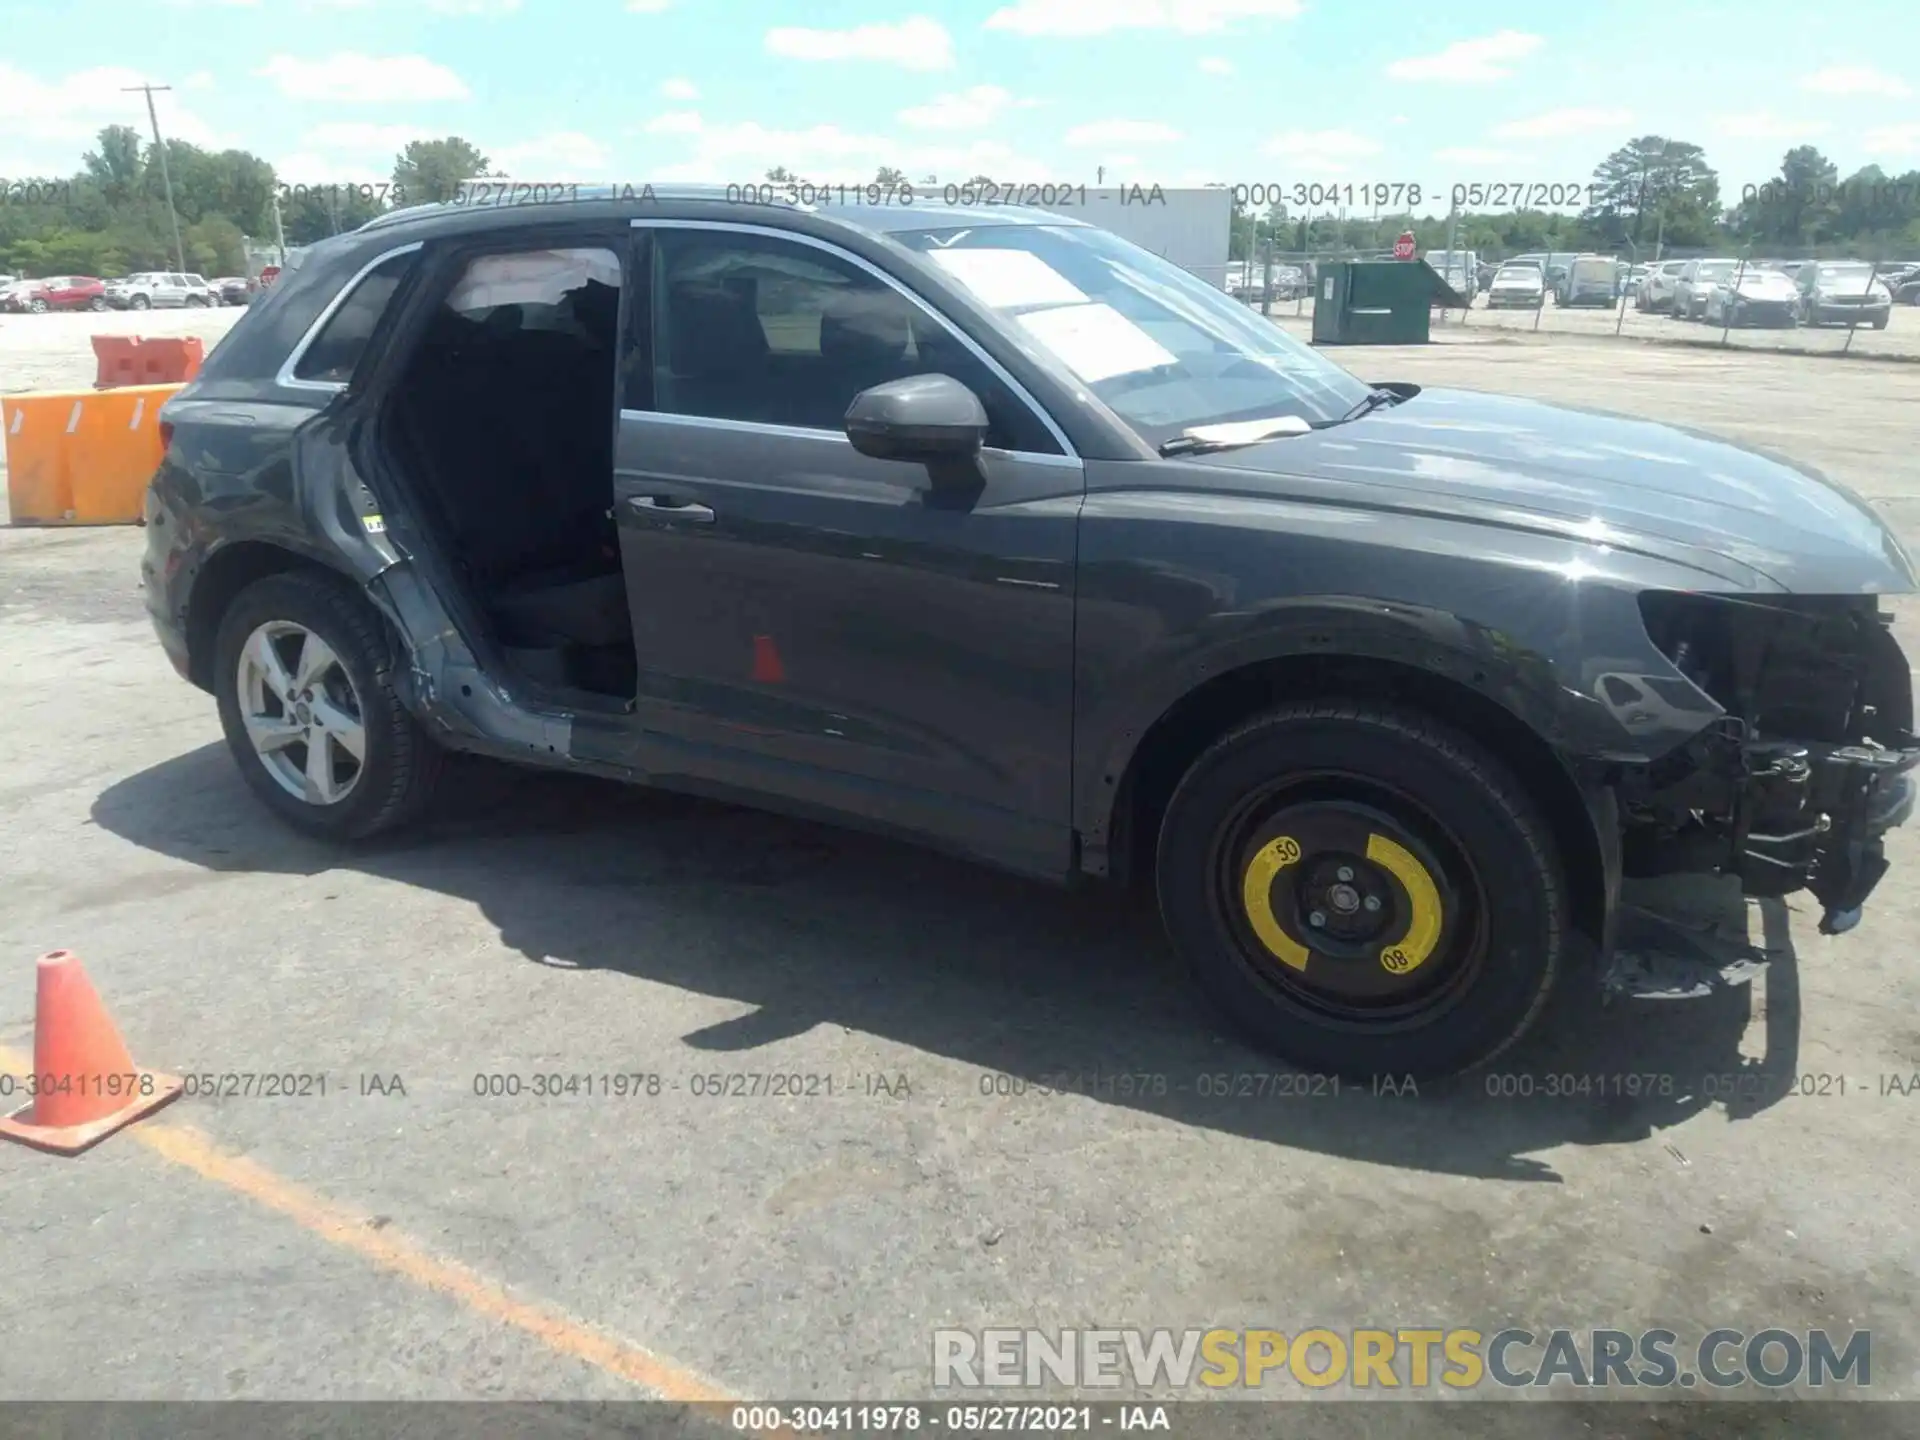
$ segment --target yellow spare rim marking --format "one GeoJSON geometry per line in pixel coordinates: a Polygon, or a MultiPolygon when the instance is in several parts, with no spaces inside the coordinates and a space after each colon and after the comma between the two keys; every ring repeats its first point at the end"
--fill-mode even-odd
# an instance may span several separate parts
{"type": "Polygon", "coordinates": [[[1429,958],[1440,937],[1444,912],[1436,886],[1425,867],[1406,849],[1385,836],[1374,832],[1369,836],[1367,856],[1398,879],[1408,895],[1412,913],[1407,933],[1398,943],[1381,950],[1380,963],[1389,973],[1400,975],[1414,971],[1429,958]]]}
{"type": "Polygon", "coordinates": [[[1309,951],[1285,933],[1273,912],[1270,893],[1273,882],[1281,871],[1297,863],[1302,855],[1301,847],[1292,836],[1279,836],[1267,843],[1251,860],[1243,878],[1243,908],[1256,935],[1269,952],[1282,963],[1298,971],[1306,971],[1309,951]]]}

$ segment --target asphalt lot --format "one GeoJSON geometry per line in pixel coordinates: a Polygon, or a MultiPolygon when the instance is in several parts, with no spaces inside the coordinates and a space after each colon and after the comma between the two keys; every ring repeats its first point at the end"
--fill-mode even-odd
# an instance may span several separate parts
{"type": "MultiPolygon", "coordinates": [[[[1182,991],[1150,914],[1095,895],[1060,894],[875,839],[641,791],[462,764],[425,829],[368,851],[331,851],[281,830],[245,791],[223,748],[211,700],[176,679],[150,635],[135,588],[138,530],[0,530],[0,1053],[17,1067],[32,1050],[32,957],[57,946],[81,953],[141,1063],[185,1073],[326,1075],[324,1097],[187,1099],[75,1161],[0,1147],[9,1244],[0,1250],[0,1398],[620,1398],[653,1393],[835,1398],[925,1395],[934,1326],[1469,1326],[1873,1329],[1875,1397],[1920,1399],[1918,1095],[1882,1095],[1882,1078],[1920,1072],[1918,844],[1896,836],[1895,869],[1854,936],[1823,940],[1798,900],[1755,921],[1786,954],[1752,991],[1681,1005],[1604,1009],[1573,992],[1500,1074],[1669,1074],[1669,1097],[1492,1098],[1481,1081],[1405,1096],[1203,1098],[1201,1076],[1274,1069],[1215,1030],[1182,991]],[[660,1093],[629,1098],[481,1098],[486,1076],[657,1074],[660,1093]],[[832,1097],[698,1096],[708,1075],[832,1076],[832,1097]],[[1167,1077],[1165,1096],[1124,1094],[1117,1075],[1167,1077]],[[1065,1075],[1069,1094],[984,1094],[1065,1075]]],[[[1788,452],[1857,487],[1920,544],[1919,367],[1478,336],[1459,344],[1341,352],[1364,377],[1506,390],[1687,423],[1788,452]]],[[[0,323],[0,390],[90,382],[92,316],[0,323]]],[[[1702,913],[1739,914],[1739,900],[1703,886],[1685,896],[1702,913]]],[[[1527,1433],[1592,1435],[1582,1419],[1553,1412],[1527,1433]]]]}

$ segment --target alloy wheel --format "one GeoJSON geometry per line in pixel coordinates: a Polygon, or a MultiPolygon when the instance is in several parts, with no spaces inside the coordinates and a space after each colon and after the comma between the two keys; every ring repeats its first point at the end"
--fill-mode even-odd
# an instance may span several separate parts
{"type": "Polygon", "coordinates": [[[352,794],[361,777],[366,757],[366,731],[360,698],[340,658],[321,636],[299,624],[272,620],[255,628],[240,651],[236,680],[240,712],[247,736],[267,773],[286,793],[316,807],[337,804],[352,794]]]}

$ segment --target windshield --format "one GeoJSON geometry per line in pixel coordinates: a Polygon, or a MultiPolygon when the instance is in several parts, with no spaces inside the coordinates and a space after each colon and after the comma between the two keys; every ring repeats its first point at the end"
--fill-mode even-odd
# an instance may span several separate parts
{"type": "Polygon", "coordinates": [[[1514,264],[1500,267],[1495,276],[1496,283],[1504,281],[1522,281],[1530,283],[1539,283],[1541,276],[1539,268],[1533,264],[1514,264]]]}
{"type": "Polygon", "coordinates": [[[1704,262],[1698,267],[1697,278],[1715,280],[1731,277],[1738,269],[1738,261],[1714,261],[1704,262]]]}
{"type": "Polygon", "coordinates": [[[1097,228],[1076,226],[994,226],[898,233],[895,238],[945,272],[1058,360],[1149,443],[1157,446],[1195,426],[1296,416],[1310,422],[1338,421],[1370,392],[1365,385],[1248,307],[1169,262],[1097,228]]]}
{"type": "Polygon", "coordinates": [[[1872,270],[1868,265],[1821,265],[1818,270],[1818,278],[1823,281],[1864,282],[1869,276],[1872,270]]]}

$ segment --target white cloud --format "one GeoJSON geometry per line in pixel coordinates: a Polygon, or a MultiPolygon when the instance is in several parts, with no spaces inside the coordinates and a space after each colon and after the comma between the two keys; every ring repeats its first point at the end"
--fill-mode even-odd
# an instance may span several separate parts
{"type": "Polygon", "coordinates": [[[1433,158],[1446,163],[1469,165],[1496,165],[1510,163],[1522,158],[1514,152],[1500,149],[1476,147],[1452,147],[1435,150],[1433,158]]]}
{"type": "Polygon", "coordinates": [[[1235,73],[1235,67],[1231,61],[1223,57],[1209,56],[1201,59],[1198,63],[1198,68],[1204,73],[1218,75],[1229,75],[1235,73]]]}
{"type": "Polygon", "coordinates": [[[393,153],[402,150],[409,142],[429,137],[427,132],[416,126],[354,121],[325,122],[306,131],[302,138],[305,145],[324,151],[364,151],[393,153]]]}
{"type": "Polygon", "coordinates": [[[1303,11],[1302,0],[1018,0],[990,14],[984,26],[1031,36],[1087,36],[1123,30],[1171,30],[1189,34],[1217,32],[1242,19],[1293,19],[1303,11]]]}
{"type": "Polygon", "coordinates": [[[385,168],[364,162],[352,163],[342,162],[339,158],[307,151],[278,156],[271,160],[277,177],[283,184],[325,187],[343,185],[391,185],[390,166],[385,168]]]}
{"type": "Polygon", "coordinates": [[[1912,94],[1912,88],[1901,79],[1869,66],[1841,65],[1824,68],[1804,78],[1800,88],[1817,93],[1845,95],[1875,95],[1902,98],[1912,94]]]}
{"type": "Polygon", "coordinates": [[[1523,119],[1504,123],[1494,128],[1493,135],[1504,138],[1551,138],[1628,125],[1633,118],[1631,112],[1624,110],[1574,107],[1551,111],[1523,119]]]}
{"type": "Polygon", "coordinates": [[[1869,129],[1863,137],[1866,148],[1878,155],[1890,157],[1905,157],[1920,154],[1920,123],[1907,123],[1869,129]]]}
{"type": "Polygon", "coordinates": [[[310,60],[277,54],[255,73],[274,81],[283,95],[293,99],[356,103],[390,102],[398,95],[413,101],[469,98],[467,87],[453,71],[421,56],[373,56],[344,51],[323,59],[310,60]]]}
{"type": "Polygon", "coordinates": [[[1165,143],[1180,140],[1181,132],[1161,122],[1114,119],[1079,125],[1068,131],[1064,142],[1075,147],[1112,144],[1146,144],[1165,143]]]}
{"type": "Polygon", "coordinates": [[[643,129],[647,134],[692,134],[700,132],[703,127],[702,117],[696,111],[672,111],[660,114],[647,122],[643,129]]]}
{"type": "Polygon", "coordinates": [[[1011,93],[998,85],[980,85],[964,91],[941,95],[924,104],[899,111],[899,120],[914,128],[954,130],[980,128],[990,124],[1008,108],[1031,103],[1017,101],[1011,93]]]}
{"type": "Polygon", "coordinates": [[[581,132],[558,131],[535,137],[523,142],[487,151],[495,169],[517,179],[535,181],[584,181],[609,179],[612,162],[611,153],[599,139],[581,132]]]}
{"type": "Polygon", "coordinates": [[[1492,35],[1456,42],[1433,54],[1400,59],[1388,64],[1386,74],[1395,79],[1457,83],[1485,83],[1509,78],[1514,72],[1514,64],[1539,49],[1545,42],[1540,35],[1503,29],[1492,35]]]}
{"type": "Polygon", "coordinates": [[[627,0],[626,8],[629,12],[653,14],[662,12],[669,8],[672,0],[627,0]]]}
{"type": "Polygon", "coordinates": [[[949,69],[954,61],[951,35],[938,21],[922,16],[913,16],[895,23],[876,23],[840,30],[780,26],[766,32],[764,43],[767,52],[787,58],[808,61],[855,60],[884,62],[913,70],[949,69]]]}
{"type": "Polygon", "coordinates": [[[1264,147],[1265,153],[1285,159],[1291,168],[1310,174],[1344,173],[1349,162],[1377,155],[1383,149],[1379,143],[1353,132],[1340,129],[1313,131],[1295,129],[1275,135],[1264,147]]]}
{"type": "Polygon", "coordinates": [[[1822,134],[1832,127],[1825,121],[1784,117],[1762,110],[1714,116],[1711,123],[1716,133],[1733,138],[1797,140],[1822,134]]]}
{"type": "Polygon", "coordinates": [[[179,88],[184,89],[203,89],[210,88],[216,83],[212,71],[200,70],[191,73],[183,80],[179,88]]]}
{"type": "Polygon", "coordinates": [[[664,98],[676,101],[692,101],[699,98],[699,89],[694,83],[683,77],[673,77],[661,83],[660,92],[664,98]]]}
{"type": "Polygon", "coordinates": [[[426,0],[427,7],[437,13],[453,16],[496,16],[514,13],[520,8],[521,0],[426,0]]]}
{"type": "Polygon", "coordinates": [[[758,182],[771,165],[786,165],[809,183],[868,182],[882,165],[902,168],[916,186],[932,173],[945,182],[959,182],[979,173],[1006,179],[1052,177],[1058,170],[1001,142],[984,139],[950,144],[918,144],[887,136],[850,132],[828,123],[795,130],[773,129],[754,122],[705,126],[698,132],[691,155],[681,161],[649,169],[659,180],[728,183],[758,182]]]}
{"type": "MultiPolygon", "coordinates": [[[[139,93],[126,93],[126,87],[138,86],[149,77],[125,67],[95,67],[49,81],[0,61],[0,175],[70,174],[77,168],[79,155],[94,146],[99,129],[110,124],[132,124],[145,142],[148,124],[144,99],[139,93]]],[[[154,102],[165,135],[216,150],[239,142],[219,132],[178,100],[178,91],[155,93],[154,102]]]]}

